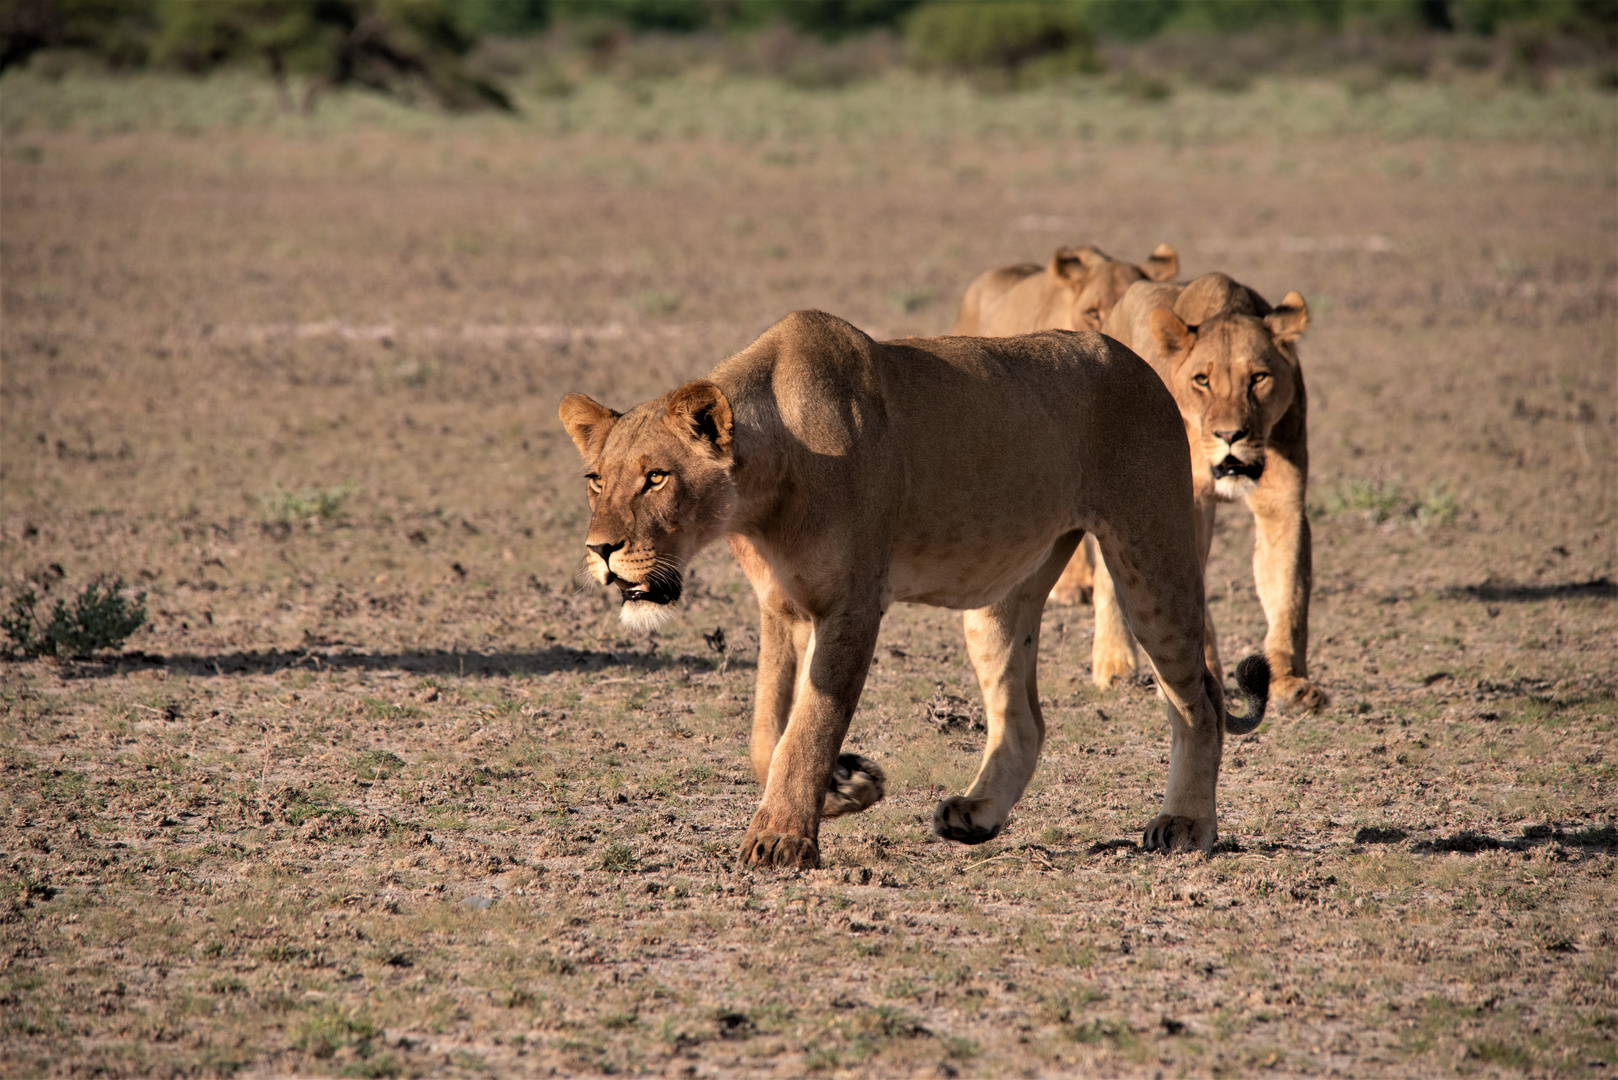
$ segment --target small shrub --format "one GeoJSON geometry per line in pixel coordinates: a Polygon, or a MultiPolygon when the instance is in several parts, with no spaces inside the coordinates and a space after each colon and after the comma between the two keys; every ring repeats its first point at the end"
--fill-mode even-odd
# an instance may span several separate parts
{"type": "Polygon", "coordinates": [[[13,598],[9,615],[0,619],[0,629],[11,639],[13,652],[30,658],[46,655],[63,657],[84,656],[100,650],[119,648],[146,620],[145,593],[139,593],[131,600],[123,596],[124,580],[99,578],[81,591],[71,605],[59,598],[48,619],[42,618],[38,609],[42,600],[31,588],[13,598]]]}
{"type": "Polygon", "coordinates": [[[917,61],[924,66],[964,71],[1000,70],[1014,72],[1029,68],[1040,74],[1084,73],[1101,70],[1092,34],[1075,5],[1028,2],[1024,0],[1002,0],[998,2],[931,2],[918,7],[907,22],[906,39],[917,61]]]}

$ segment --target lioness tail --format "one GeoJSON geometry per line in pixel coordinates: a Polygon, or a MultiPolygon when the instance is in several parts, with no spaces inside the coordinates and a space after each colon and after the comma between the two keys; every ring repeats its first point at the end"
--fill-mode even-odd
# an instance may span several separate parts
{"type": "Polygon", "coordinates": [[[1237,690],[1246,701],[1246,709],[1242,715],[1232,715],[1227,708],[1225,727],[1227,733],[1240,735],[1250,733],[1260,725],[1264,717],[1268,701],[1271,672],[1266,656],[1254,654],[1243,659],[1236,668],[1237,690]]]}

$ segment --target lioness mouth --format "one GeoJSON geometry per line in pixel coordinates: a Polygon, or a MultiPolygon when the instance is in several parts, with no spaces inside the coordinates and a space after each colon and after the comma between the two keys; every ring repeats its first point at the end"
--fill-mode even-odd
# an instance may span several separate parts
{"type": "Polygon", "coordinates": [[[672,604],[680,598],[681,586],[677,581],[670,587],[662,587],[652,584],[624,583],[619,581],[623,603],[646,602],[662,605],[672,604]]]}
{"type": "Polygon", "coordinates": [[[1246,463],[1231,455],[1212,467],[1212,474],[1216,480],[1231,477],[1243,477],[1253,480],[1259,479],[1263,471],[1264,465],[1263,459],[1250,463],[1246,463]]]}

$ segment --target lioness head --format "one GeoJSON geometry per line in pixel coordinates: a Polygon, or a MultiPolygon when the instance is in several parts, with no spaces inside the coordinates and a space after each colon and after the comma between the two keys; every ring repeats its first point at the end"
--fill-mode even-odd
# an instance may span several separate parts
{"type": "Polygon", "coordinates": [[[1091,244],[1076,248],[1058,248],[1046,272],[1059,279],[1072,290],[1070,316],[1074,330],[1099,330],[1107,315],[1135,281],[1167,282],[1178,272],[1177,252],[1167,244],[1159,244],[1147,261],[1140,265],[1115,260],[1091,244]]]}
{"type": "MultiPolygon", "coordinates": [[[[1242,302],[1230,304],[1198,325],[1188,325],[1181,316],[1189,305],[1155,309],[1149,317],[1151,333],[1170,374],[1169,385],[1187,423],[1193,446],[1200,445],[1220,499],[1231,502],[1252,492],[1264,470],[1266,448],[1273,426],[1292,404],[1299,380],[1295,342],[1308,323],[1307,304],[1297,292],[1290,292],[1274,310],[1247,289],[1234,285],[1242,302]]],[[[1181,298],[1191,298],[1194,311],[1198,281],[1181,298]]]]}
{"type": "Polygon", "coordinates": [[[617,585],[622,594],[621,620],[633,630],[651,630],[665,620],[680,597],[685,566],[698,549],[723,534],[735,503],[732,414],[728,400],[716,384],[697,380],[622,415],[577,392],[562,399],[559,418],[582,454],[592,515],[586,540],[586,565],[592,577],[602,585],[617,585]]]}

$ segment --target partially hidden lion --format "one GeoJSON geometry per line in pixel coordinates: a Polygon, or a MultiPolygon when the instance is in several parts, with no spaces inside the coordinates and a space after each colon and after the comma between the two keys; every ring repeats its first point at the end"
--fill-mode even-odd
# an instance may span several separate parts
{"type": "Polygon", "coordinates": [[[681,592],[683,569],[697,550],[723,535],[755,589],[760,609],[760,642],[750,760],[765,792],[740,848],[745,864],[817,867],[820,819],[867,808],[885,793],[881,768],[841,749],[865,682],[884,612],[895,600],[963,609],[967,645],[987,705],[988,735],[981,767],[969,790],[937,805],[932,826],[940,837],[975,845],[998,835],[1033,774],[1045,733],[1035,679],[1041,614],[1048,591],[1086,531],[1094,534],[1115,569],[1117,608],[1154,664],[1168,707],[1172,755],[1160,813],[1145,826],[1147,849],[1211,848],[1217,835],[1215,793],[1225,731],[1249,731],[1263,715],[1269,674],[1258,656],[1237,669],[1247,714],[1228,718],[1221,683],[1204,665],[1204,596],[1184,425],[1162,380],[1127,348],[1096,333],[1052,332],[1007,339],[955,337],[878,342],[831,315],[807,310],[789,315],[704,377],[622,414],[577,393],[562,399],[559,416],[583,457],[591,510],[585,561],[597,582],[621,589],[625,624],[646,628],[666,618],[681,592]]]}
{"type": "MultiPolygon", "coordinates": [[[[1307,678],[1308,619],[1312,572],[1311,537],[1305,502],[1307,475],[1307,397],[1295,344],[1309,322],[1306,302],[1292,291],[1274,309],[1256,292],[1214,272],[1183,286],[1139,282],[1131,287],[1104,323],[1104,332],[1132,349],[1154,368],[1175,397],[1189,441],[1199,552],[1206,565],[1218,503],[1244,501],[1255,519],[1254,575],[1257,592],[1269,624],[1263,648],[1272,673],[1272,692],[1283,702],[1318,711],[1329,697],[1307,678]]],[[[1135,669],[1135,652],[1127,622],[1118,607],[1105,566],[1095,568],[1096,630],[1093,647],[1092,679],[1102,687],[1135,669]]],[[[1217,674],[1220,670],[1215,632],[1210,618],[1205,635],[1208,665],[1217,674]]]]}
{"type": "MultiPolygon", "coordinates": [[[[1007,336],[1050,329],[1099,330],[1108,314],[1133,284],[1140,281],[1167,282],[1177,274],[1179,265],[1176,249],[1160,243],[1145,262],[1139,265],[1114,259],[1093,245],[1058,248],[1045,266],[1028,263],[984,272],[968,286],[951,333],[958,335],[1007,336]]],[[[1090,602],[1093,584],[1093,541],[1081,547],[1053,588],[1051,598],[1059,603],[1090,602]]]]}
{"type": "Polygon", "coordinates": [[[1142,265],[1113,259],[1093,245],[1058,248],[1045,266],[1030,263],[1000,268],[983,273],[968,286],[951,333],[956,335],[1007,336],[1047,329],[1100,330],[1104,319],[1133,283],[1140,281],[1169,282],[1178,272],[1178,254],[1168,244],[1160,244],[1142,265]]]}

